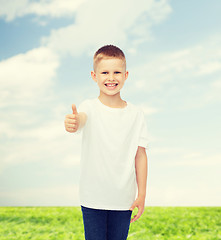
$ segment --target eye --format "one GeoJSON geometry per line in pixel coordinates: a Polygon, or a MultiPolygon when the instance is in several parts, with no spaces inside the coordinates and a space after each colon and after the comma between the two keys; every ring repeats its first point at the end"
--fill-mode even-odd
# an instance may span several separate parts
{"type": "Polygon", "coordinates": [[[116,71],[115,74],[120,74],[122,72],[116,71]]]}
{"type": "Polygon", "coordinates": [[[102,74],[108,74],[108,72],[102,72],[102,74]]]}

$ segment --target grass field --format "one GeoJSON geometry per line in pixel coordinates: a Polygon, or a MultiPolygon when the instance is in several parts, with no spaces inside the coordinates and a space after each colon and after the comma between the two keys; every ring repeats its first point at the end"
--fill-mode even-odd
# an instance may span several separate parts
{"type": "MultiPolygon", "coordinates": [[[[221,207],[146,207],[145,212],[139,220],[131,224],[128,239],[131,240],[173,240],[177,239],[206,240],[221,240],[221,207]]],[[[26,240],[30,239],[35,240],[84,240],[82,217],[80,207],[0,207],[0,240],[26,240]]]]}

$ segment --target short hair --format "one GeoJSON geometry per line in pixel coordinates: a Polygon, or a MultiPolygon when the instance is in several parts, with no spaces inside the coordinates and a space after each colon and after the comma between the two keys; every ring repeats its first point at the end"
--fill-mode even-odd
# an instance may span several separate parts
{"type": "Polygon", "coordinates": [[[117,58],[122,59],[125,63],[125,67],[126,65],[126,60],[125,56],[123,52],[120,48],[113,45],[106,45],[102,47],[95,52],[93,60],[93,64],[94,70],[96,65],[100,60],[101,60],[105,58],[117,58]]]}

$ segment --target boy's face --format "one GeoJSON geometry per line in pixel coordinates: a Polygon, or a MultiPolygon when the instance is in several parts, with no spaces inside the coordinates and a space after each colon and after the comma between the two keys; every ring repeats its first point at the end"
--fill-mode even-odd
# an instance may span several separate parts
{"type": "Polygon", "coordinates": [[[104,58],[99,61],[96,65],[95,69],[91,73],[91,75],[93,79],[98,85],[100,89],[100,94],[108,95],[112,95],[120,94],[120,90],[121,90],[124,84],[124,83],[128,76],[128,71],[126,71],[126,68],[125,63],[122,59],[116,58],[104,58]]]}

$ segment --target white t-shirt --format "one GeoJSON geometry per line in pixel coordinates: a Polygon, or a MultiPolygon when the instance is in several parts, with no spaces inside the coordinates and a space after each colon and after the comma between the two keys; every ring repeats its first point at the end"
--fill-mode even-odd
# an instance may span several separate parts
{"type": "Polygon", "coordinates": [[[129,210],[135,199],[137,192],[137,188],[135,168],[135,157],[139,145],[146,148],[148,144],[146,123],[142,109],[127,101],[127,106],[123,108],[112,108],[105,105],[97,98],[84,100],[79,106],[78,111],[87,113],[87,120],[85,126],[77,131],[75,134],[82,133],[81,160],[80,192],[80,204],[86,207],[99,209],[116,210],[129,210]]]}

